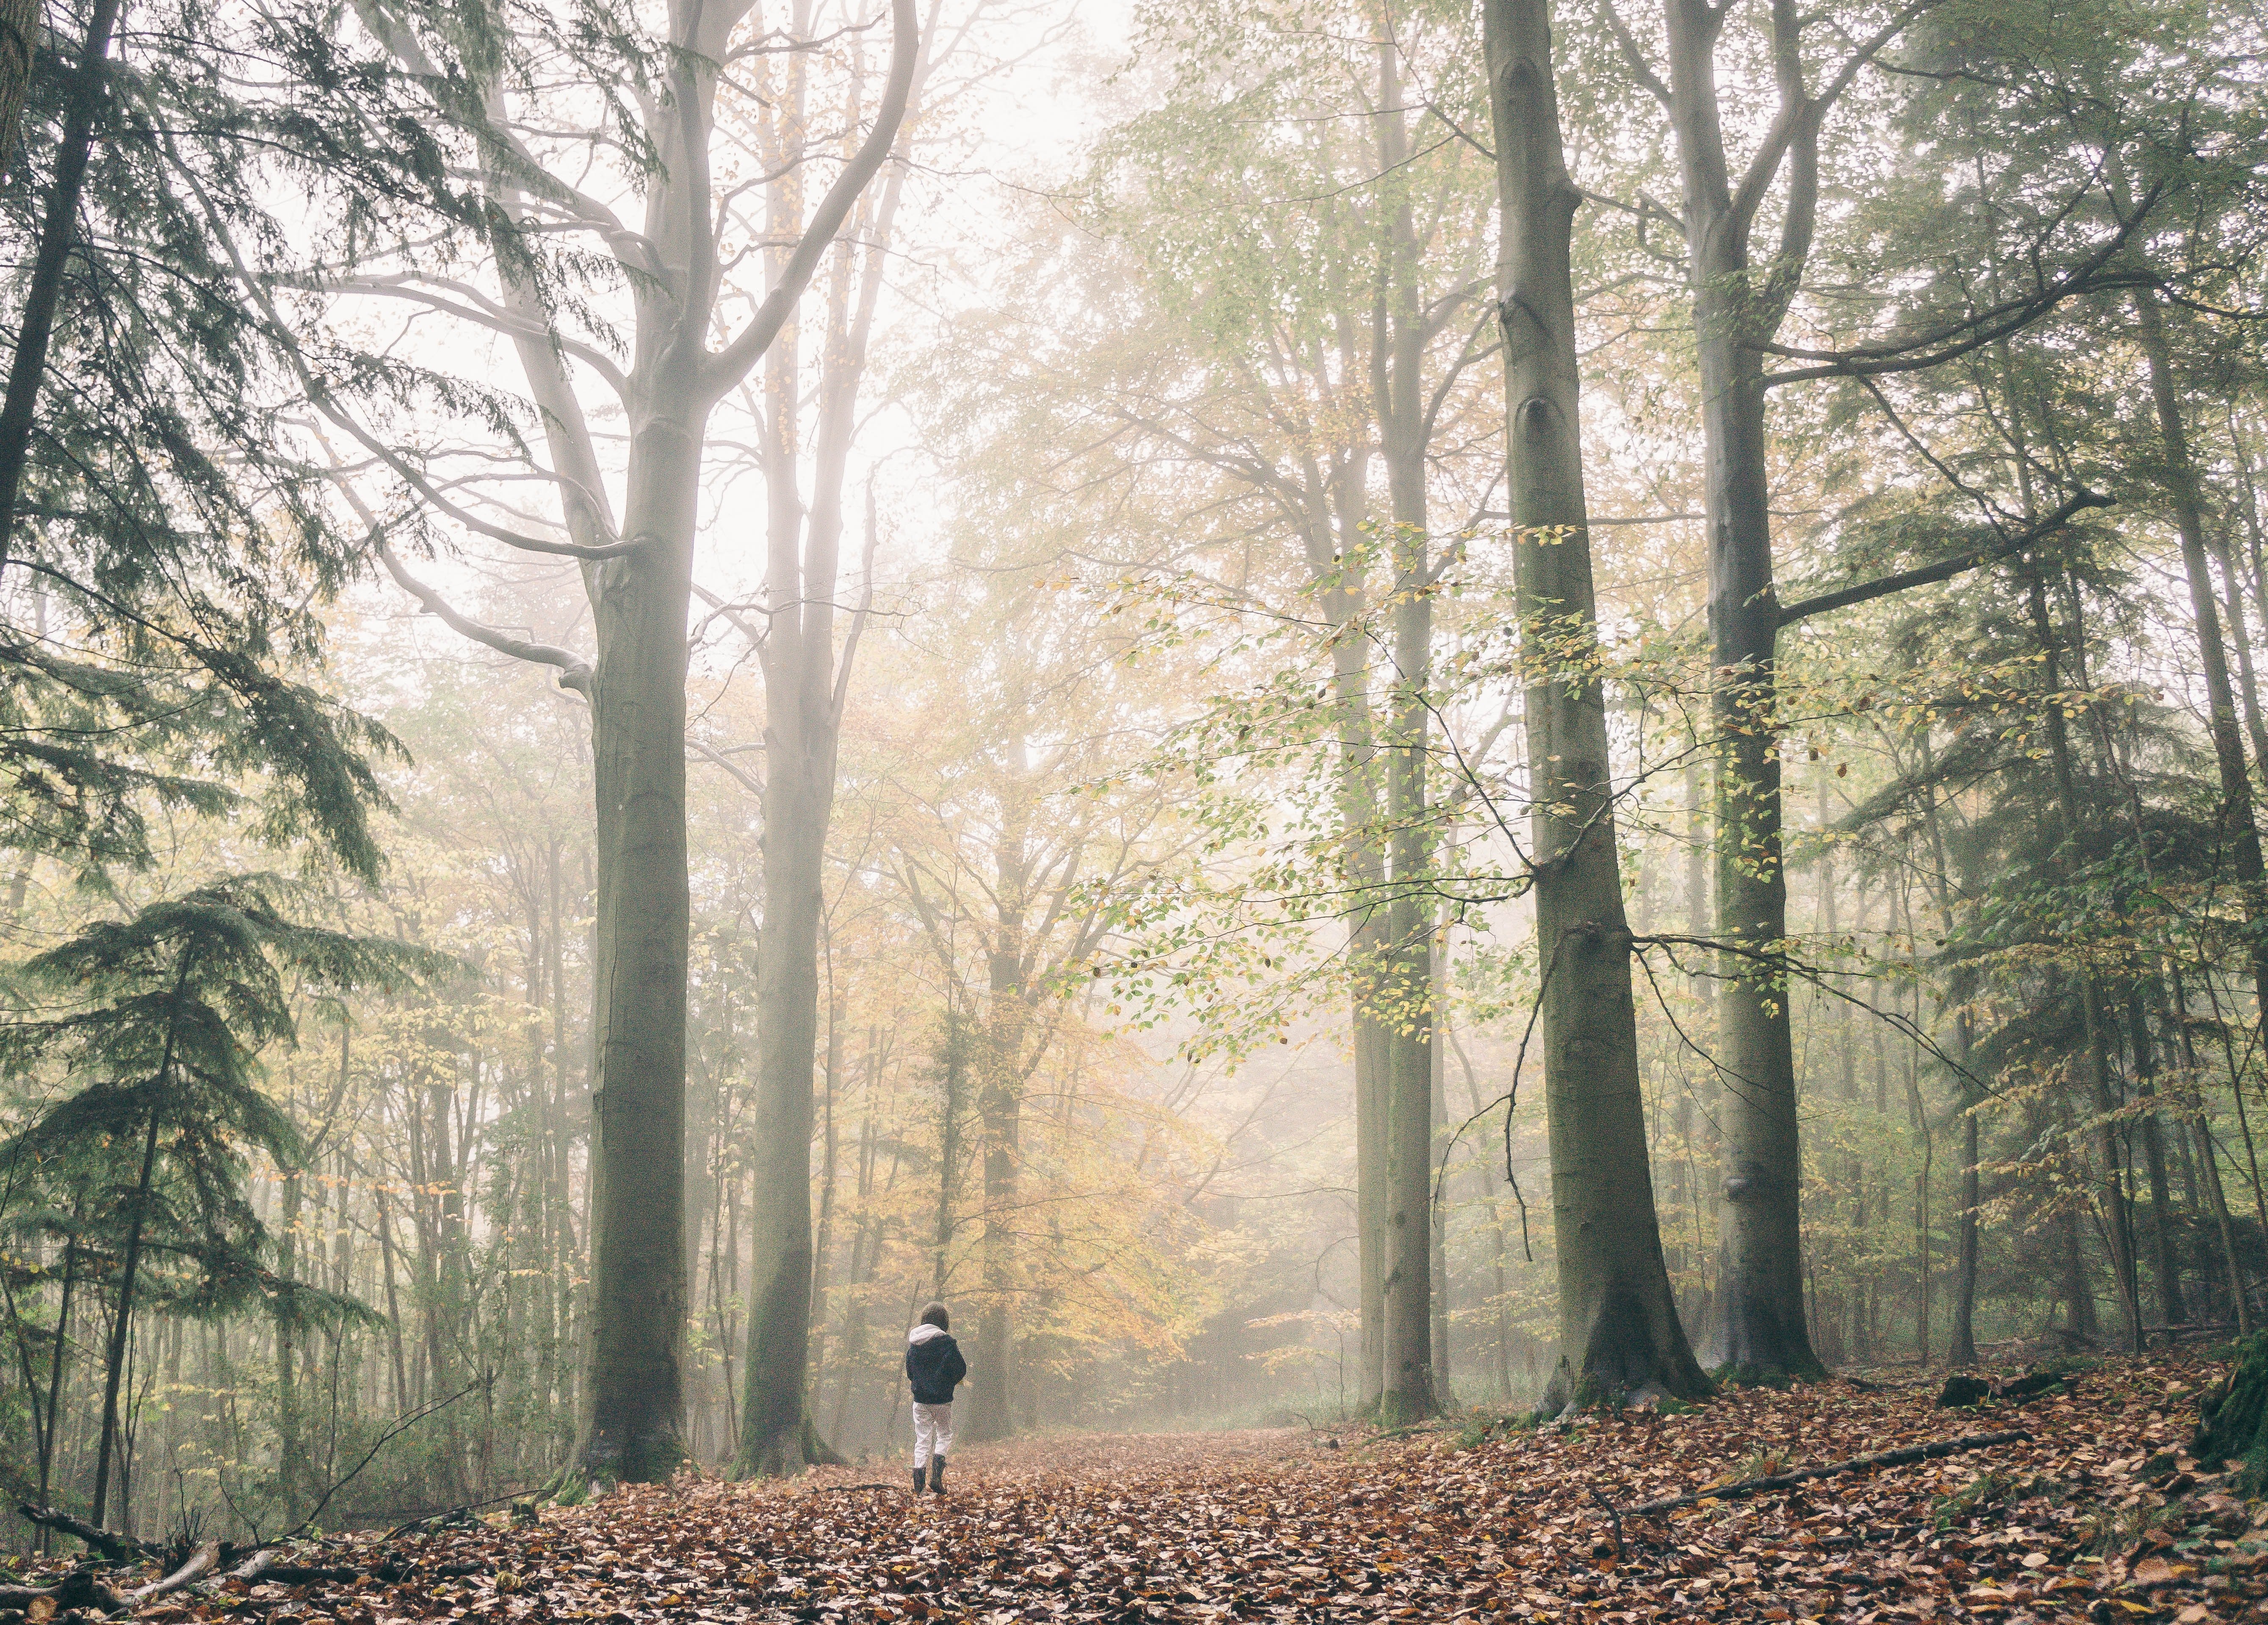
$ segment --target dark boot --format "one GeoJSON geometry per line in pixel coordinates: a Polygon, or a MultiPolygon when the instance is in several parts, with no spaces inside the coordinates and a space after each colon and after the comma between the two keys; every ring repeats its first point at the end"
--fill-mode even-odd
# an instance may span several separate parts
{"type": "Polygon", "coordinates": [[[929,1488],[933,1493],[941,1496],[945,1492],[946,1459],[940,1455],[932,1458],[929,1488]]]}
{"type": "Polygon", "coordinates": [[[917,1495],[923,1492],[927,1487],[925,1467],[917,1466],[912,1469],[913,1491],[917,1495]]]}

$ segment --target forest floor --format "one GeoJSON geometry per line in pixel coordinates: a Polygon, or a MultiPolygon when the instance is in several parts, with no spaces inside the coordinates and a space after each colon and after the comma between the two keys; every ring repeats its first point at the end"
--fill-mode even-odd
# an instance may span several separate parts
{"type": "Polygon", "coordinates": [[[954,1457],[947,1496],[913,1498],[903,1467],[836,1469],[757,1486],[688,1480],[542,1512],[538,1524],[336,1539],[324,1562],[415,1562],[406,1577],[296,1586],[226,1581],[220,1595],[166,1599],[137,1613],[146,1621],[245,1616],[365,1625],[418,1618],[502,1621],[1457,1621],[1834,1620],[1838,1621],[2268,1621],[2268,1504],[2239,1503],[2186,1456],[2199,1392],[2221,1369],[2199,1356],[2178,1354],[2104,1362],[2036,1396],[1956,1410],[1934,1405],[1939,1382],[1742,1390],[1674,1415],[1636,1411],[1538,1432],[1469,1421],[1400,1437],[1303,1430],[1047,1438],[968,1450],[954,1457]],[[1925,1443],[2016,1429],[2029,1439],[1642,1516],[1646,1501],[1925,1443]]]}

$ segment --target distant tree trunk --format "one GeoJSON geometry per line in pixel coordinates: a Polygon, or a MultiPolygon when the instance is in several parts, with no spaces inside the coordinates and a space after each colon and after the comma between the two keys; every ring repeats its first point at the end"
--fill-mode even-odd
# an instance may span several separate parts
{"type": "MultiPolygon", "coordinates": [[[[1446,900],[1435,909],[1436,942],[1432,957],[1429,1002],[1432,1030],[1430,1047],[1432,1148],[1443,1146],[1447,1128],[1446,1014],[1448,989],[1448,954],[1446,947],[1451,915],[1446,900]]],[[[1449,1348],[1450,1299],[1448,1274],[1448,1207],[1446,1200],[1431,1201],[1432,1348],[1433,1391],[1445,1405],[1454,1404],[1449,1348]]],[[[1429,1167],[1429,1183],[1436,1182],[1429,1167]]]]}
{"type": "Polygon", "coordinates": [[[2178,1251],[2172,1236],[2172,1202],[2155,1083],[2156,1064],[2143,1000],[2138,993],[2126,1002],[2136,1094],[2148,1104],[2140,1121],[2144,1144],[2146,1171],[2151,1192],[2150,1242],[2160,1321],[2170,1326],[2187,1318],[2180,1282],[2178,1251]]]}
{"type": "Polygon", "coordinates": [[[1385,864],[1378,837],[1377,759],[1369,691],[1368,639],[1350,631],[1365,614],[1362,494],[1358,482],[1343,481],[1335,535],[1332,516],[1317,516],[1306,540],[1310,571],[1331,629],[1332,687],[1339,747],[1337,811],[1349,890],[1357,899],[1348,943],[1357,1175],[1356,1210],[1361,1407],[1374,1411],[1383,1390],[1385,1348],[1383,1321],[1386,1076],[1391,1058],[1388,1033],[1379,1010],[1385,1000],[1381,979],[1388,948],[1388,922],[1384,906],[1385,864]]]}
{"type": "Polygon", "coordinates": [[[983,1176],[985,1224],[982,1242],[983,1296],[970,1370],[967,1437],[971,1442],[1005,1439],[1013,1429],[1012,1406],[1015,1271],[1014,1242],[1020,1182],[1020,1111],[1027,1012],[1025,920],[1031,875],[1027,749],[1020,716],[1010,748],[1010,778],[995,846],[995,921],[988,954],[988,1024],[977,1107],[984,1141],[983,1176]]]}
{"type": "MultiPolygon", "coordinates": [[[[298,1391],[296,1325],[289,1297],[278,1296],[274,1318],[278,1439],[278,1476],[286,1509],[295,1509],[308,1473],[298,1391]]],[[[298,1274],[298,1237],[304,1175],[298,1171],[286,1171],[281,1184],[277,1230],[280,1275],[289,1281],[298,1274]]]]}
{"type": "MultiPolygon", "coordinates": [[[[1980,1254],[1979,1208],[1981,1194],[1977,1109],[1983,1098],[1968,1073],[1973,1023],[1965,1004],[1955,1012],[1955,1034],[1962,1134],[1961,1208],[1957,1223],[1956,1273],[1948,1362],[1957,1370],[1976,1364],[1977,1357],[1974,1337],[1974,1316],[1980,1254]]],[[[1933,889],[1940,930],[1948,943],[1957,934],[1951,893],[1952,875],[1933,779],[1926,803],[1925,822],[1933,860],[1933,889]]],[[[1926,727],[1920,741],[1926,773],[1934,773],[1926,727]]]]}
{"type": "MultiPolygon", "coordinates": [[[[2131,1212],[2124,1194],[2108,1051],[2109,1033],[2095,968],[2083,960],[2072,971],[2080,996],[2083,1033],[2082,1063],[2095,1119],[2094,1140],[2099,1168],[2096,1182],[2101,1214],[2131,1348],[2139,1352],[2143,1338],[2132,1241],[2131,1212]]],[[[2075,773],[2060,693],[2059,653],[2040,571],[2036,565],[2027,574],[2030,615],[2041,647],[2043,705],[2061,827],[2068,841],[2085,827],[2077,794],[2075,773]]]]}
{"type": "Polygon", "coordinates": [[[1426,498],[1426,444],[1423,368],[1426,332],[1418,306],[1417,238],[1401,174],[1410,158],[1396,46],[1389,38],[1379,43],[1381,170],[1389,177],[1388,249],[1373,358],[1373,380],[1393,521],[1391,646],[1395,673],[1386,757],[1386,801],[1390,883],[1385,975],[1387,1049],[1385,1149],[1384,1376],[1380,1419],[1397,1426],[1439,1412],[1432,1352],[1432,898],[1424,886],[1434,845],[1426,814],[1432,586],[1426,498]]]}
{"type": "MultiPolygon", "coordinates": [[[[2249,1336],[2253,1329],[2249,1303],[2230,1213],[2212,1141],[2201,1115],[2191,1109],[2183,1113],[2184,1128],[2196,1130],[2199,1141],[2197,1149],[2201,1176],[2214,1213],[2239,1336],[2249,1336]]],[[[2161,1005],[2163,1025],[2176,1035],[2183,1067],[2191,1079],[2203,1075],[2188,1026],[2186,998],[2177,976],[2161,983],[2152,978],[2152,993],[2161,1005]]],[[[2263,1223],[2264,1233],[2268,1233],[2268,1223],[2263,1223]]]]}
{"type": "MultiPolygon", "coordinates": [[[[865,596],[838,655],[836,630],[846,475],[884,259],[904,169],[893,168],[861,225],[868,244],[854,274],[852,241],[836,242],[819,389],[810,512],[804,513],[797,469],[801,344],[791,323],[766,356],[765,463],[768,497],[765,631],[757,648],[766,689],[763,868],[764,940],[759,964],[755,1212],[740,1459],[746,1470],[770,1474],[833,1455],[808,1424],[806,1395],[814,1266],[809,1165],[818,1023],[818,956],[827,833],[831,817],[843,710],[871,587],[876,524],[869,492],[865,596]]],[[[791,255],[780,245],[804,243],[820,226],[806,218],[799,165],[786,164],[770,184],[769,211],[774,281],[784,276],[791,255]]],[[[904,109],[915,108],[928,65],[928,27],[906,39],[909,0],[901,0],[895,73],[903,72],[904,109]]],[[[870,141],[890,142],[899,120],[885,110],[870,141]]]]}
{"type": "MultiPolygon", "coordinates": [[[[1710,889],[1712,838],[1711,802],[1703,764],[1697,755],[1689,759],[1683,773],[1687,850],[1684,897],[1686,931],[1693,937],[1704,940],[1712,934],[1714,920],[1710,889]]],[[[1690,1155],[1683,1176],[1692,1210],[1694,1289],[1686,1318],[1705,1326],[1712,1322],[1714,1296],[1709,1271],[1710,1241],[1716,1228],[1721,1193],[1718,1179],[1696,1178],[1690,1155]]],[[[1695,1087],[1699,1110],[1702,1147],[1712,1169],[1719,1161],[1724,1083],[1715,1066],[1703,1066],[1695,1087]]],[[[1698,1011],[1693,1022],[1692,1041],[1708,1054],[1714,1054],[1717,1023],[1717,978],[1707,972],[1705,961],[1687,980],[1698,1011]]]]}
{"type": "Polygon", "coordinates": [[[47,1424],[40,1437],[38,1454],[39,1504],[52,1505],[51,1481],[60,1437],[59,1422],[68,1363],[70,1312],[78,1259],[77,1222],[83,1216],[83,1206],[74,1200],[72,1229],[65,1237],[63,1273],[50,1363],[46,1405],[47,1424]]]}
{"type": "Polygon", "coordinates": [[[1484,33],[1502,221],[1497,286],[1504,324],[1511,504],[1518,536],[1518,609],[1522,626],[1572,652],[1531,678],[1526,695],[1537,939],[1545,971],[1540,1030],[1550,1132],[1563,1355],[1547,1401],[1560,1406],[1649,1390],[1693,1399],[1711,1392],[1676,1316],[1653,1206],[1638,1066],[1630,937],[1622,900],[1603,691],[1595,664],[1595,613],[1582,473],[1570,240],[1579,196],[1565,170],[1552,73],[1548,0],[1485,0],[1484,33]]]}

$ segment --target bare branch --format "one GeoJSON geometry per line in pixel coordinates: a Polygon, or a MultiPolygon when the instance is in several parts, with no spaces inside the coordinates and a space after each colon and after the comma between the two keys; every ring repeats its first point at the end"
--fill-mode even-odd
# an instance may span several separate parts
{"type": "Polygon", "coordinates": [[[2045,517],[2022,531],[1964,554],[1871,581],[1799,600],[1780,609],[1779,625],[1786,626],[1812,616],[1939,581],[2023,551],[2058,529],[2083,509],[2113,506],[2112,499],[2081,490],[2045,517]]]}
{"type": "Polygon", "coordinates": [[[914,0],[893,0],[893,48],[890,72],[873,128],[824,196],[780,276],[746,328],[718,353],[710,358],[704,370],[704,393],[711,401],[729,391],[768,350],[811,280],[823,255],[847,219],[855,203],[895,145],[907,107],[917,58],[921,30],[914,0]]]}

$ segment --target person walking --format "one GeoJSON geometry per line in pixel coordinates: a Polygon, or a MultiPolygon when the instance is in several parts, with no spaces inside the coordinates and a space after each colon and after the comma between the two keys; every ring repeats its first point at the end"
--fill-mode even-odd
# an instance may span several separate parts
{"type": "Polygon", "coordinates": [[[925,1489],[940,1496],[944,1493],[946,1459],[953,1444],[952,1408],[954,1387],[967,1377],[967,1363],[949,1330],[950,1313],[944,1303],[932,1301],[922,1310],[919,1320],[909,1331],[904,1367],[911,1387],[914,1432],[913,1488],[917,1495],[925,1489]]]}

